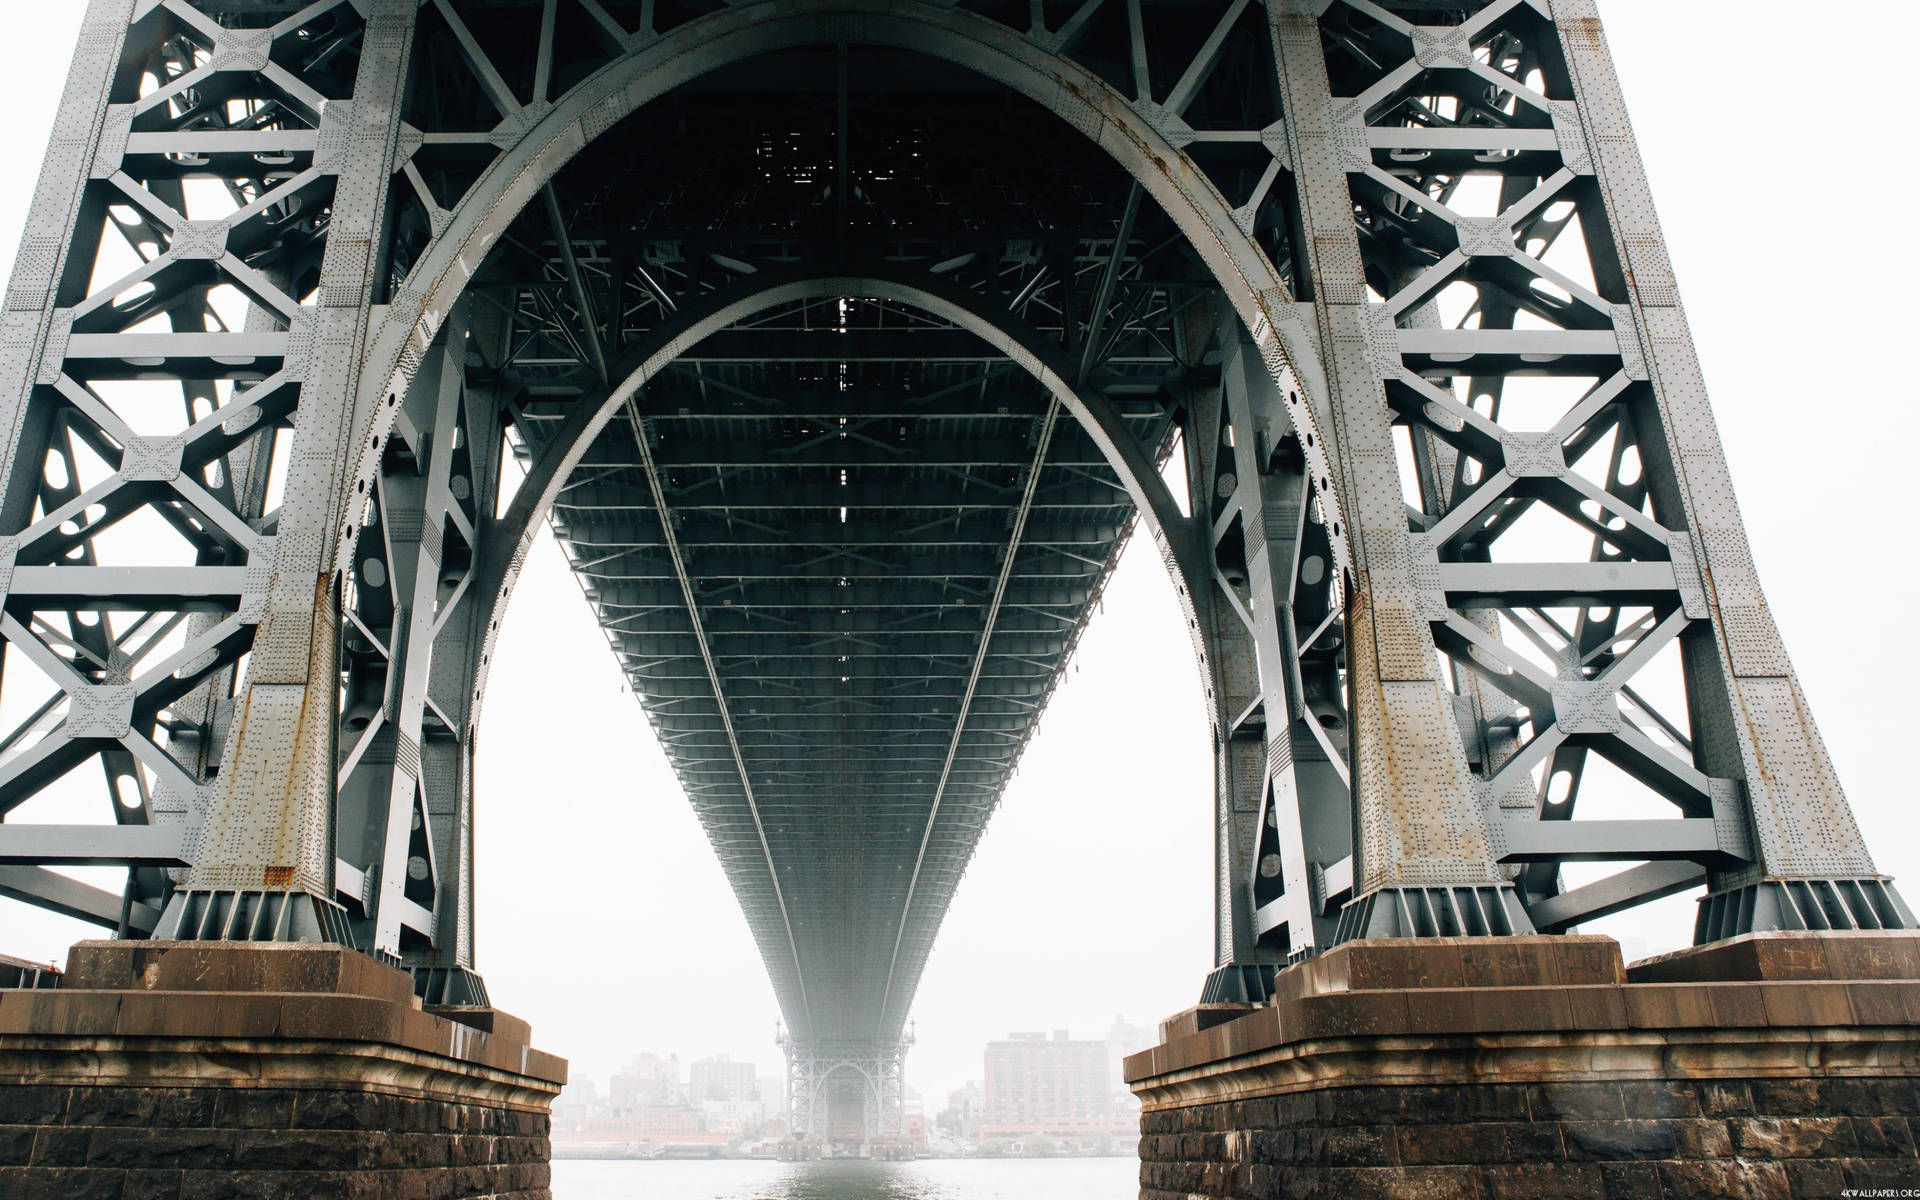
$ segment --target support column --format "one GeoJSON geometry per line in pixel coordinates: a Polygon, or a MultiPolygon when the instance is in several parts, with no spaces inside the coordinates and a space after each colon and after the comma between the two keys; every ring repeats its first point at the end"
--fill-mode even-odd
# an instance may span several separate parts
{"type": "Polygon", "coordinates": [[[345,574],[350,582],[342,669],[346,679],[340,729],[339,889],[361,944],[414,970],[429,1001],[486,1003],[485,987],[472,970],[472,757],[486,605],[474,583],[498,536],[494,514],[503,443],[494,389],[479,368],[482,353],[496,351],[504,322],[494,310],[461,303],[423,360],[401,404],[345,574]]]}
{"type": "Polygon", "coordinates": [[[789,1135],[797,1144],[783,1156],[804,1158],[830,1154],[835,1143],[831,1104],[835,1093],[857,1092],[863,1135],[856,1151],[860,1156],[891,1157],[904,1134],[904,1061],[909,1040],[882,1046],[838,1045],[823,1046],[790,1040],[782,1034],[780,1044],[786,1057],[789,1135]]]}
{"type": "Polygon", "coordinates": [[[1307,261],[1325,379],[1331,395],[1338,480],[1333,481],[1348,516],[1355,571],[1347,621],[1348,681],[1354,728],[1353,806],[1356,847],[1352,899],[1342,913],[1337,938],[1525,933],[1533,928],[1495,859],[1495,849],[1463,748],[1451,700],[1439,682],[1435,640],[1423,614],[1397,467],[1390,411],[1368,349],[1376,341],[1351,194],[1347,185],[1315,5],[1288,0],[1271,8],[1301,229],[1297,253],[1307,261]]]}
{"type": "Polygon", "coordinates": [[[1689,692],[1695,700],[1697,764],[1709,774],[1739,779],[1746,812],[1731,814],[1752,830],[1751,861],[1710,862],[1696,929],[1697,943],[1764,929],[1915,927],[1914,917],[1872,860],[1763,596],[1667,251],[1595,5],[1591,0],[1555,0],[1552,10],[1565,79],[1591,157],[1594,235],[1606,249],[1603,278],[1627,295],[1651,386],[1636,404],[1636,422],[1662,435],[1642,441],[1656,488],[1655,508],[1686,524],[1686,553],[1697,563],[1711,624],[1697,624],[1681,639],[1689,692]]]}
{"type": "Polygon", "coordinates": [[[336,901],[333,823],[339,611],[337,551],[367,499],[350,494],[358,447],[350,445],[359,397],[359,369],[381,270],[385,205],[401,121],[401,99],[417,6],[394,0],[376,0],[367,15],[358,74],[344,118],[320,132],[338,177],[321,266],[309,369],[300,393],[291,460],[262,618],[195,861],[156,933],[169,938],[284,938],[353,942],[336,901]]]}
{"type": "Polygon", "coordinates": [[[1288,1],[1271,9],[1305,260],[1332,410],[1343,508],[1354,524],[1356,576],[1349,615],[1348,674],[1354,721],[1355,886],[1335,938],[1555,932],[1707,883],[1695,938],[1702,943],[1756,929],[1912,929],[1914,915],[1872,863],[1761,596],[1666,254],[1592,4],[1499,0],[1463,7],[1454,25],[1421,24],[1438,10],[1360,0],[1288,1]],[[1569,887],[1563,865],[1620,862],[1615,875],[1569,887]],[[1672,806],[1672,816],[1646,817],[1645,798],[1672,806]]]}
{"type": "MultiPolygon", "coordinates": [[[[1212,665],[1210,725],[1214,805],[1215,969],[1202,989],[1204,1002],[1227,1002],[1263,999],[1276,957],[1256,949],[1250,881],[1265,784],[1265,757],[1259,730],[1239,718],[1262,703],[1263,675],[1243,602],[1209,558],[1202,567],[1208,577],[1191,580],[1202,661],[1212,665]]],[[[1193,532],[1204,546],[1214,544],[1222,503],[1215,490],[1233,494],[1235,475],[1230,432],[1231,407],[1221,386],[1193,388],[1187,397],[1182,440],[1193,532]]],[[[1188,340],[1204,345],[1211,330],[1202,329],[1188,340]]]]}
{"type": "MultiPolygon", "coordinates": [[[[528,1028],[467,990],[436,989],[424,1009],[407,974],[336,944],[353,944],[334,838],[343,561],[369,511],[366,429],[400,398],[365,394],[358,368],[389,277],[387,204],[417,5],[404,0],[301,4],[258,22],[224,24],[189,0],[97,0],[90,9],[0,330],[0,431],[8,464],[0,495],[0,578],[8,686],[53,693],[0,747],[0,819],[91,758],[104,767],[113,826],[2,826],[12,857],[126,864],[129,884],[119,896],[38,867],[0,867],[0,891],[155,941],[81,944],[63,974],[17,972],[0,996],[0,1195],[387,1195],[449,1200],[547,1195],[546,1112],[566,1065],[528,1047],[528,1028]],[[183,187],[183,169],[217,186],[183,187]]],[[[422,653],[395,705],[425,730],[436,707],[461,742],[454,756],[422,732],[426,810],[457,836],[423,847],[429,863],[465,853],[468,661],[438,678],[429,669],[463,658],[457,622],[475,609],[443,591],[445,554],[420,583],[435,607],[420,632],[450,648],[443,659],[422,653]]],[[[461,470],[490,490],[498,470],[497,417],[482,403],[490,432],[462,448],[480,426],[435,421],[434,500],[456,509],[461,470]]],[[[472,961],[464,869],[430,874],[426,929],[458,970],[472,961]]],[[[375,879],[411,878],[412,853],[393,864],[383,841],[375,879]]]]}
{"type": "Polygon", "coordinates": [[[1248,341],[1236,316],[1222,306],[1195,306],[1184,330],[1188,355],[1218,365],[1217,383],[1189,393],[1183,432],[1193,525],[1212,549],[1206,560],[1210,586],[1202,612],[1207,660],[1215,664],[1218,964],[1202,992],[1203,1004],[1264,999],[1275,967],[1331,944],[1338,905],[1351,893],[1352,854],[1342,586],[1334,565],[1330,531],[1286,404],[1256,346],[1248,341]]]}

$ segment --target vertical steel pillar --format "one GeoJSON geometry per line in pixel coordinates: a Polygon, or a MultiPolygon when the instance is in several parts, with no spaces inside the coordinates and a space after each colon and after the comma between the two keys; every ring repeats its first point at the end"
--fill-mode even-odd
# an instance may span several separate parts
{"type": "Polygon", "coordinates": [[[1593,0],[1555,0],[1551,8],[1565,75],[1556,80],[1578,112],[1590,182],[1599,203],[1591,212],[1596,274],[1625,299],[1644,360],[1645,384],[1635,402],[1637,423],[1659,434],[1640,441],[1655,491],[1654,508],[1686,528],[1685,554],[1697,564],[1710,622],[1698,622],[1681,637],[1681,648],[1696,721],[1697,765],[1710,775],[1738,778],[1752,840],[1751,861],[1710,863],[1695,936],[1701,943],[1757,929],[1913,927],[1915,920],[1872,861],[1760,587],[1664,240],[1593,0]]]}
{"type": "Polygon", "coordinates": [[[1376,337],[1339,130],[1329,123],[1338,102],[1331,93],[1314,4],[1285,0],[1271,7],[1301,231],[1296,253],[1308,264],[1319,344],[1332,404],[1338,490],[1349,520],[1355,576],[1347,623],[1348,681],[1354,727],[1353,814],[1356,848],[1353,894],[1339,932],[1341,937],[1526,932],[1532,927],[1499,863],[1448,698],[1439,680],[1436,644],[1422,610],[1395,457],[1391,414],[1367,350],[1376,337]]]}
{"type": "Polygon", "coordinates": [[[825,1144],[831,1139],[831,1096],[836,1087],[850,1082],[859,1088],[865,1144],[904,1136],[904,1062],[908,1041],[879,1046],[837,1044],[825,1047],[795,1041],[783,1035],[779,1041],[787,1061],[786,1080],[787,1106],[791,1136],[815,1138],[825,1144]]]}
{"type": "Polygon", "coordinates": [[[492,383],[477,368],[484,353],[497,353],[502,319],[495,310],[462,303],[425,356],[399,409],[347,569],[340,752],[339,876],[359,943],[413,968],[426,996],[444,1003],[483,1003],[485,989],[472,974],[472,741],[485,606],[474,585],[491,543],[503,445],[492,383]]]}
{"type": "MultiPolygon", "coordinates": [[[[0,815],[52,787],[89,757],[105,767],[120,832],[68,836],[88,861],[125,862],[131,869],[116,928],[171,937],[347,938],[334,894],[333,797],[337,587],[334,554],[362,499],[352,495],[353,430],[364,425],[357,370],[385,268],[383,215],[414,13],[404,2],[306,4],[278,19],[223,25],[186,0],[98,3],[90,10],[8,303],[0,365],[7,470],[0,510],[10,683],[32,687],[31,667],[52,683],[53,697],[8,738],[0,771],[0,815]]],[[[27,866],[0,879],[6,892],[100,920],[105,897],[27,866]]]]}
{"type": "MultiPolygon", "coordinates": [[[[1215,969],[1202,994],[1208,1000],[1250,999],[1264,996],[1262,955],[1256,950],[1249,882],[1264,782],[1264,761],[1259,730],[1245,727],[1237,718],[1262,699],[1262,681],[1253,636],[1237,594],[1222,578],[1193,581],[1199,637],[1205,644],[1204,660],[1213,663],[1212,711],[1209,716],[1213,755],[1215,819],[1215,969]]],[[[1234,477],[1226,401],[1219,387],[1192,389],[1182,438],[1191,512],[1197,532],[1213,523],[1209,519],[1219,506],[1214,493],[1222,480],[1231,494],[1234,477]]]]}
{"type": "Polygon", "coordinates": [[[359,372],[383,260],[384,212],[401,122],[400,108],[416,7],[400,0],[374,0],[369,9],[352,103],[329,105],[319,137],[325,168],[338,176],[321,268],[308,371],[301,393],[266,602],[195,863],[160,924],[160,937],[240,936],[242,930],[271,929],[349,941],[337,915],[333,823],[339,547],[365,497],[349,496],[358,447],[349,445],[361,396],[359,372]],[[243,911],[250,905],[312,909],[311,926],[297,915],[264,921],[243,911]]]}
{"type": "MultiPolygon", "coordinates": [[[[95,567],[98,557],[65,538],[36,554],[41,535],[53,535],[71,507],[84,511],[98,488],[84,489],[75,469],[76,425],[67,412],[74,390],[61,361],[72,317],[62,310],[84,292],[104,226],[106,205],[99,189],[88,187],[102,159],[111,157],[113,101],[123,98],[133,0],[90,0],[0,315],[0,570],[0,597],[18,592],[22,565],[64,561],[95,567]]],[[[24,658],[48,676],[56,691],[28,723],[0,745],[0,819],[92,751],[101,757],[117,825],[148,825],[167,820],[158,810],[189,805],[200,776],[174,783],[163,806],[135,759],[143,753],[132,742],[146,740],[129,713],[123,730],[120,715],[138,701],[142,690],[132,677],[131,632],[124,647],[97,613],[49,596],[25,622],[0,617],[6,678],[21,679],[24,658]],[[63,700],[78,720],[58,716],[63,700]]],[[[98,922],[117,912],[121,928],[151,930],[168,887],[165,880],[130,879],[121,897],[75,883],[39,865],[0,865],[0,893],[98,922]]],[[[83,412],[77,426],[78,445],[88,445],[94,425],[83,412]]]]}
{"type": "Polygon", "coordinates": [[[1331,535],[1306,470],[1300,439],[1269,369],[1230,309],[1195,307],[1184,331],[1189,355],[1218,365],[1218,382],[1190,392],[1183,430],[1191,510],[1206,545],[1211,588],[1202,611],[1208,659],[1216,665],[1215,711],[1218,899],[1217,968],[1202,993],[1205,1002],[1262,999],[1273,968],[1327,945],[1335,929],[1331,915],[1350,890],[1348,723],[1343,668],[1340,584],[1334,567],[1331,535]]]}
{"type": "Polygon", "coordinates": [[[1343,506],[1354,525],[1355,591],[1348,618],[1355,757],[1356,894],[1342,914],[1338,937],[1557,930],[1707,882],[1695,937],[1704,942],[1756,929],[1912,927],[1913,916],[1871,862],[1759,590],[1680,302],[1591,0],[1494,0],[1452,26],[1418,24],[1428,9],[1358,0],[1285,0],[1270,9],[1305,258],[1332,410],[1343,506]],[[1636,788],[1674,805],[1674,819],[1580,819],[1636,788]],[[1636,863],[1600,881],[1568,886],[1564,863],[1636,863]]]}

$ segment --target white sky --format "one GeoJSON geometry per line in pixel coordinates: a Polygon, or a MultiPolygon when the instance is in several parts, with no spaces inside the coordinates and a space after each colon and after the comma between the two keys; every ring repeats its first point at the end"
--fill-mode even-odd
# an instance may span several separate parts
{"type": "MultiPolygon", "coordinates": [[[[1878,863],[1920,901],[1911,736],[1896,700],[1895,632],[1920,582],[1904,517],[1920,434],[1907,328],[1892,283],[1915,277],[1920,253],[1891,209],[1917,180],[1905,148],[1911,47],[1920,35],[1920,9],[1891,0],[1856,6],[1843,69],[1830,54],[1783,92],[1784,69],[1809,51],[1801,5],[1774,0],[1729,5],[1609,0],[1602,9],[1695,333],[1766,592],[1878,863]]],[[[542,538],[514,598],[481,726],[478,786],[479,963],[496,1003],[533,1021],[537,1041],[599,1080],[640,1050],[732,1054],[776,1073],[775,1002],[743,919],[703,837],[552,540],[542,538]]],[[[921,987],[909,1080],[936,1109],[947,1091],[981,1072],[981,1044],[1013,1029],[1063,1029],[1098,1037],[1117,1012],[1145,1025],[1192,1002],[1210,962],[1210,781],[1200,690],[1163,571],[1144,538],[1126,558],[962,885],[921,987]]],[[[0,130],[0,271],[9,270],[83,6],[75,1],[10,13],[21,52],[10,61],[13,115],[0,130]]],[[[93,929],[0,900],[0,952],[54,960],[93,929]]],[[[1678,898],[1608,923],[1607,930],[1663,950],[1690,938],[1692,901],[1678,898]]]]}

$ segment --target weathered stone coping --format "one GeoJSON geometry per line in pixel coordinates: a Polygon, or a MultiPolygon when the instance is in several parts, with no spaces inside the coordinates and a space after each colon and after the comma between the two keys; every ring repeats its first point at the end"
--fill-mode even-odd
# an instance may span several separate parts
{"type": "Polygon", "coordinates": [[[1497,1079],[1583,1079],[1685,1075],[1794,1075],[1815,1071],[1920,1074],[1920,936],[1902,933],[1761,934],[1652,959],[1627,971],[1611,938],[1549,937],[1353,942],[1282,972],[1269,1007],[1192,1009],[1163,1024],[1164,1044],[1127,1058],[1124,1075],[1148,1109],[1324,1086],[1487,1082],[1497,1079]]]}
{"type": "Polygon", "coordinates": [[[530,1047],[526,1022],[489,1010],[490,1031],[421,1009],[406,973],[345,948],[275,943],[84,942],[74,947],[61,988],[54,990],[0,990],[0,1083],[79,1083],[104,1079],[155,1086],[220,1084],[297,1086],[301,1080],[345,1080],[393,1091],[543,1109],[568,1078],[565,1060],[530,1047]]]}

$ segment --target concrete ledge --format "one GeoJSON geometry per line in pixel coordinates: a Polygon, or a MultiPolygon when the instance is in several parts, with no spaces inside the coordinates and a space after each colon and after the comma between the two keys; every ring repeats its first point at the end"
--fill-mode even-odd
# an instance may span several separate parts
{"type": "Polygon", "coordinates": [[[293,995],[240,992],[84,992],[62,991],[0,991],[0,1055],[23,1038],[43,1047],[56,1043],[148,1051],[165,1041],[264,1045],[309,1042],[379,1047],[391,1052],[442,1058],[453,1064],[508,1073],[551,1085],[556,1094],[566,1077],[566,1062],[503,1036],[484,1033],[471,1026],[382,1000],[358,996],[293,995]]]}
{"type": "Polygon", "coordinates": [[[369,1200],[548,1200],[548,1108],[568,1076],[565,1061],[530,1048],[526,1022],[489,1009],[442,1016],[421,1009],[406,973],[337,946],[86,942],[75,948],[60,990],[0,991],[0,1199],[73,1195],[112,1197],[365,1197],[369,1200]]]}
{"type": "Polygon", "coordinates": [[[62,986],[68,990],[114,991],[318,993],[367,997],[419,1009],[409,974],[346,947],[297,943],[235,943],[184,941],[82,941],[71,949],[62,986]]]}
{"type": "Polygon", "coordinates": [[[1190,1012],[1168,1024],[1166,1043],[1126,1059],[1125,1076],[1143,1104],[1142,1200],[1268,1200],[1281,1196],[1465,1197],[1469,1200],[1721,1196],[1765,1200],[1838,1195],[1843,1188],[1920,1187],[1920,982],[1911,965],[1920,940],[1904,935],[1784,934],[1743,939],[1625,967],[1610,939],[1511,938],[1352,943],[1280,974],[1274,1002],[1207,1027],[1190,1012]]]}
{"type": "MultiPolygon", "coordinates": [[[[1920,950],[1920,936],[1864,935],[1839,956],[1852,977],[1741,979],[1695,982],[1628,982],[1613,940],[1537,938],[1353,942],[1280,973],[1272,1005],[1213,1015],[1230,1018],[1202,1029],[1177,1017],[1162,1032],[1174,1034],[1161,1045],[1125,1059],[1125,1078],[1131,1084],[1229,1059],[1325,1039],[1604,1032],[1626,1035],[1697,1030],[1831,1028],[1920,1028],[1920,974],[1904,979],[1885,975],[1903,968],[1906,943],[1920,950]],[[1529,955],[1541,966],[1534,979],[1562,982],[1526,984],[1529,955]],[[1464,986],[1442,982],[1468,978],[1498,982],[1464,986]]],[[[1689,958],[1693,951],[1664,957],[1650,973],[1703,976],[1715,970],[1745,970],[1763,954],[1777,976],[1788,970],[1779,963],[1819,961],[1805,940],[1826,935],[1770,935],[1759,949],[1689,958]]]]}
{"type": "Polygon", "coordinates": [[[1627,979],[1617,942],[1607,937],[1536,935],[1500,938],[1454,938],[1363,940],[1345,943],[1280,973],[1275,980],[1276,1002],[1330,993],[1398,989],[1442,989],[1531,986],[1618,985],[1627,979]]]}
{"type": "Polygon", "coordinates": [[[1160,1022],[1159,1031],[1162,1042],[1169,1042],[1190,1036],[1240,1018],[1258,1009],[1259,1005],[1248,1003],[1213,1003],[1199,1005],[1182,1011],[1160,1022]]]}
{"type": "Polygon", "coordinates": [[[1920,931],[1833,931],[1814,934],[1795,932],[1766,932],[1749,934],[1704,946],[1693,947],[1636,962],[1627,973],[1633,983],[1681,983],[1727,981],[1862,980],[1920,980],[1920,931]]]}
{"type": "Polygon", "coordinates": [[[531,1026],[524,1020],[490,1007],[446,1005],[425,1007],[423,1012],[459,1023],[513,1043],[526,1044],[531,1042],[531,1026]]]}

